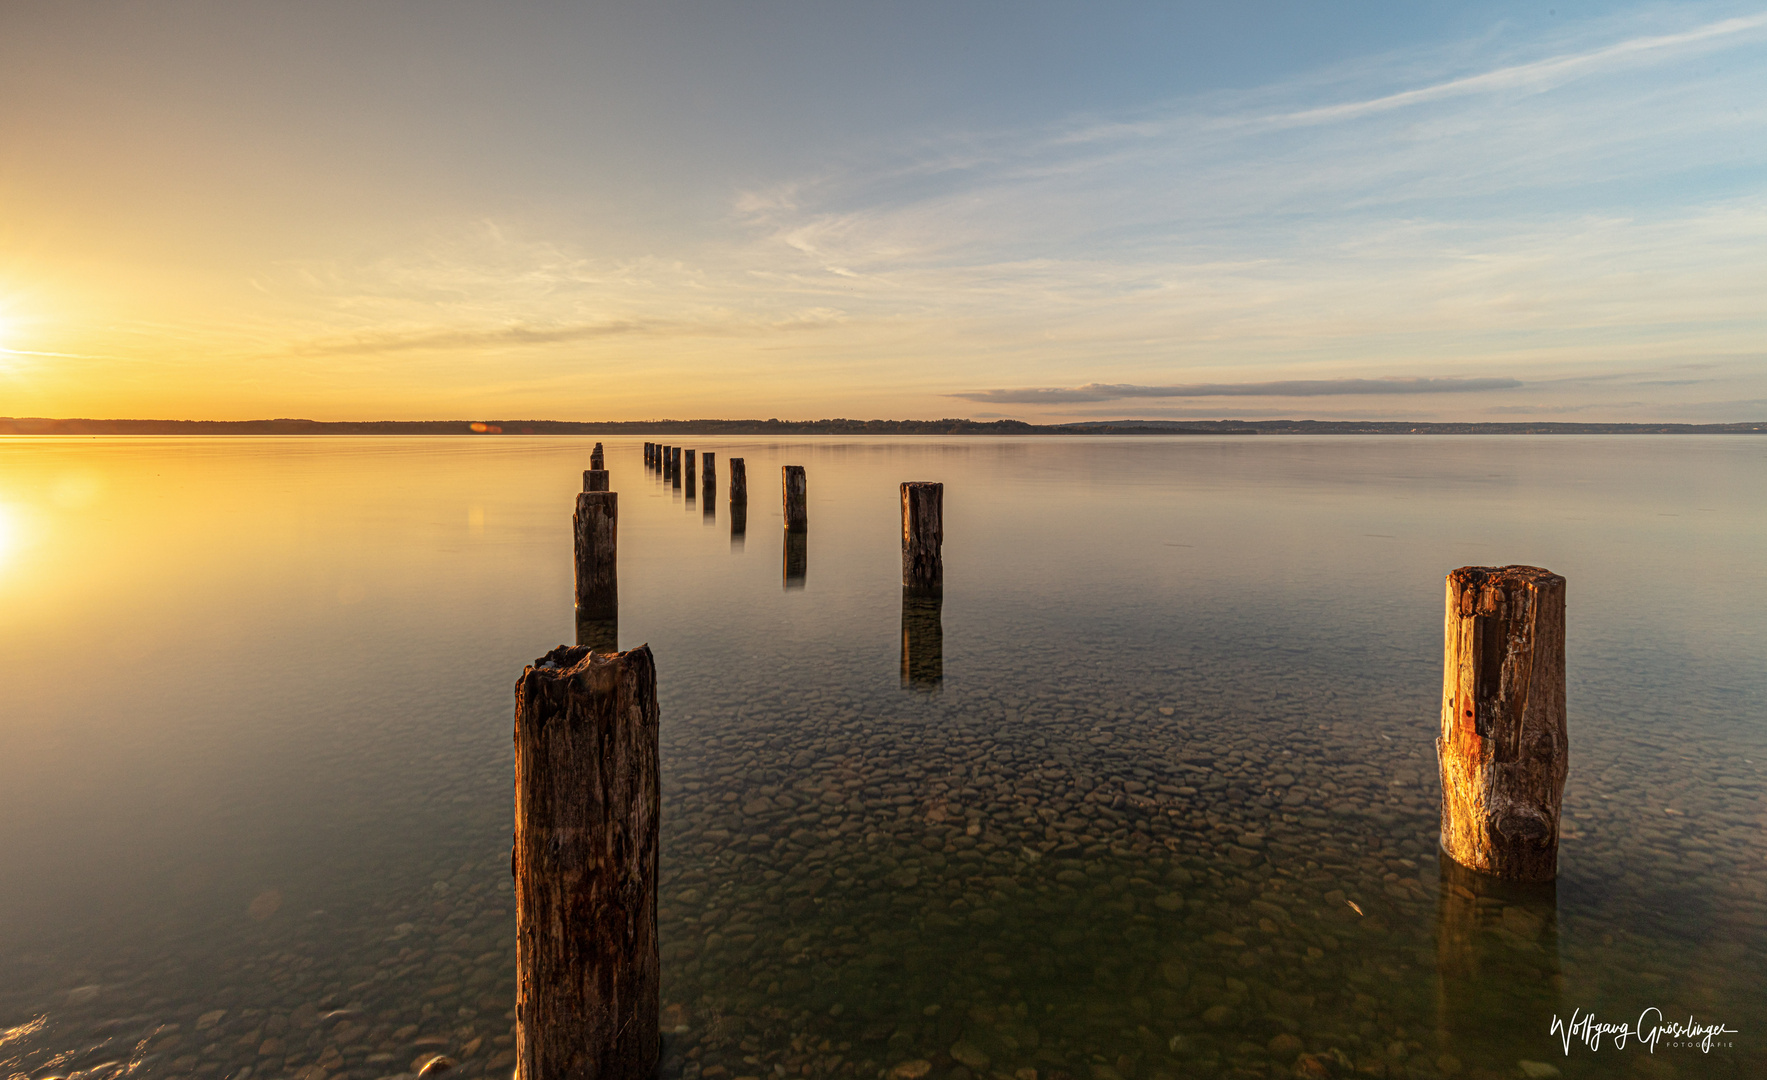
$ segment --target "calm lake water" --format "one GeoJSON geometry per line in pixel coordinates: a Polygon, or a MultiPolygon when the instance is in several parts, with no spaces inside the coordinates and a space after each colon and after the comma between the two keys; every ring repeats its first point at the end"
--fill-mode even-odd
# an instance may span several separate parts
{"type": "MultiPolygon", "coordinates": [[[[733,538],[723,498],[691,500],[642,467],[641,440],[603,439],[620,505],[620,644],[650,643],[659,664],[664,774],[662,933],[666,1076],[698,1080],[797,1076],[956,1080],[1170,1080],[1193,1076],[1763,1076],[1767,1064],[1767,441],[1749,438],[688,439],[686,445],[746,459],[751,493],[745,535],[733,538]],[[1571,766],[1557,888],[1514,893],[1439,866],[1435,761],[1444,573],[1458,565],[1536,563],[1568,577],[1571,766]],[[903,611],[897,483],[944,481],[946,590],[941,611],[903,611]],[[1645,1009],[1731,1028],[1709,1046],[1562,1043],[1553,1016],[1634,1024],[1645,1009]],[[800,580],[788,582],[776,478],[785,463],[808,467],[810,524],[800,580]]],[[[448,1054],[460,1078],[510,1074],[514,936],[510,874],[513,684],[525,664],[573,636],[570,510],[593,439],[7,439],[0,455],[0,1077],[375,1080],[448,1054]]]]}

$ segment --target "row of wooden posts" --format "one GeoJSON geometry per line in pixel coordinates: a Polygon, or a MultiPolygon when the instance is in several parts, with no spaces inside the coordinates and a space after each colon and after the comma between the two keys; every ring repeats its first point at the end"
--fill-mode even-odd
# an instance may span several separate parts
{"type": "MultiPolygon", "coordinates": [[[[653,1074],[660,1051],[660,959],[656,917],[660,806],[659,724],[656,665],[648,645],[618,653],[611,639],[602,646],[580,640],[576,647],[560,646],[525,669],[515,688],[515,836],[512,857],[517,909],[517,1080],[636,1080],[653,1074]]],[[[1447,576],[1442,713],[1437,746],[1442,790],[1440,850],[1459,867],[1511,882],[1546,882],[1556,877],[1560,811],[1568,761],[1565,703],[1565,579],[1537,567],[1461,567],[1447,576]]],[[[617,495],[609,489],[601,445],[596,444],[574,515],[580,636],[586,604],[595,620],[618,616],[614,558],[617,495]]],[[[904,602],[937,598],[942,588],[942,484],[904,483],[901,488],[904,602]]],[[[782,483],[788,530],[806,528],[804,469],[786,465],[782,483]]],[[[646,443],[645,464],[692,478],[694,451],[646,443]]],[[[745,481],[740,457],[730,459],[732,502],[745,481]]]]}

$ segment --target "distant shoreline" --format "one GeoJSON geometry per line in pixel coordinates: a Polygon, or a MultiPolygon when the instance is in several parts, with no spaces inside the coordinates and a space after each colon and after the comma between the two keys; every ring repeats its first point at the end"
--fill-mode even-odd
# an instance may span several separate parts
{"type": "Polygon", "coordinates": [[[540,420],[358,421],[325,422],[300,419],[226,421],[0,418],[0,435],[80,436],[85,435],[627,435],[685,436],[690,435],[1103,435],[1423,434],[1767,434],[1767,421],[1718,424],[1519,422],[1515,423],[1280,420],[1114,421],[1040,426],[1017,420],[979,421],[963,419],[921,420],[672,420],[609,422],[540,420]]]}

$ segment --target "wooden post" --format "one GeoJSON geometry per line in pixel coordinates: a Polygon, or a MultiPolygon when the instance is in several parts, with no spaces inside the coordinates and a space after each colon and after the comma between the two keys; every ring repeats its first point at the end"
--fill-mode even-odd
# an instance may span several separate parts
{"type": "Polygon", "coordinates": [[[652,1076],[660,1053],[660,962],[656,924],[660,802],[659,722],[654,661],[648,646],[610,655],[561,646],[526,668],[515,687],[515,830],[512,856],[517,922],[516,1074],[525,1080],[638,1080],[652,1076]]]}
{"type": "Polygon", "coordinates": [[[686,449],[684,453],[684,483],[689,499],[693,499],[697,492],[696,453],[695,449],[686,449]]]}
{"type": "Polygon", "coordinates": [[[786,532],[802,533],[807,530],[807,480],[804,466],[788,465],[782,468],[783,514],[786,532]]]}
{"type": "Polygon", "coordinates": [[[942,483],[905,482],[900,485],[902,512],[902,583],[905,588],[926,592],[942,591],[942,483]]]}
{"type": "Polygon", "coordinates": [[[591,456],[591,470],[605,470],[605,463],[603,447],[601,443],[597,441],[594,445],[591,456]]]}
{"type": "Polygon", "coordinates": [[[715,453],[706,451],[700,456],[703,469],[703,524],[709,525],[714,523],[716,518],[715,502],[717,485],[716,478],[715,453]]]}
{"type": "Polygon", "coordinates": [[[683,450],[679,447],[672,447],[671,452],[670,475],[672,486],[678,488],[682,486],[682,462],[683,450]]]}
{"type": "Polygon", "coordinates": [[[672,463],[673,447],[666,444],[661,447],[661,466],[663,475],[663,479],[667,480],[672,470],[672,463]]]}
{"type": "Polygon", "coordinates": [[[1441,735],[1437,743],[1442,788],[1441,849],[1458,863],[1476,871],[1515,881],[1545,881],[1556,877],[1560,809],[1568,762],[1565,692],[1565,579],[1535,566],[1462,567],[1447,575],[1441,735]]]}
{"type": "Polygon", "coordinates": [[[578,493],[573,518],[576,605],[582,615],[599,618],[618,615],[616,562],[617,534],[617,493],[595,491],[578,493]]]}
{"type": "Polygon", "coordinates": [[[653,443],[646,441],[643,445],[643,463],[645,467],[649,467],[652,463],[652,451],[653,443]]]}
{"type": "Polygon", "coordinates": [[[742,550],[746,531],[747,498],[745,458],[733,457],[728,460],[729,482],[729,505],[731,521],[731,545],[733,550],[742,550]]]}
{"type": "Polygon", "coordinates": [[[739,503],[746,506],[747,500],[745,459],[738,457],[729,458],[728,466],[729,474],[729,500],[733,507],[739,503]]]}
{"type": "Polygon", "coordinates": [[[937,690],[942,680],[942,599],[938,592],[904,586],[902,600],[902,642],[901,681],[904,688],[916,690],[937,690]]]}
{"type": "Polygon", "coordinates": [[[592,492],[597,491],[604,492],[609,490],[609,472],[604,469],[590,469],[583,472],[584,484],[583,490],[592,492]]]}

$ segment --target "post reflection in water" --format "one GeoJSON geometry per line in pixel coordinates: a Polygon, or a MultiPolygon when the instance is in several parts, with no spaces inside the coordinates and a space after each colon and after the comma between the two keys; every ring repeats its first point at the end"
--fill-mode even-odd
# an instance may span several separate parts
{"type": "Polygon", "coordinates": [[[783,563],[784,589],[804,588],[807,568],[807,532],[793,532],[788,530],[784,533],[783,548],[784,552],[783,563]]]}
{"type": "Polygon", "coordinates": [[[1498,1056],[1517,1031],[1546,1030],[1553,1016],[1567,1016],[1558,997],[1562,981],[1559,952],[1556,881],[1517,883],[1474,872],[1439,851],[1440,889],[1437,904],[1437,1022],[1440,1044],[1461,1061],[1478,1061],[1498,1056]]]}
{"type": "Polygon", "coordinates": [[[587,646],[597,653],[613,653],[618,651],[618,618],[617,611],[611,614],[599,615],[590,613],[580,606],[575,612],[576,626],[576,645],[580,647],[587,646]]]}
{"type": "Polygon", "coordinates": [[[740,551],[744,548],[746,528],[747,506],[746,502],[733,500],[730,505],[731,531],[731,547],[733,551],[740,551]]]}
{"type": "Polygon", "coordinates": [[[902,636],[901,677],[903,688],[920,691],[937,691],[942,683],[942,594],[936,590],[917,590],[905,587],[902,593],[901,632],[902,636]]]}

